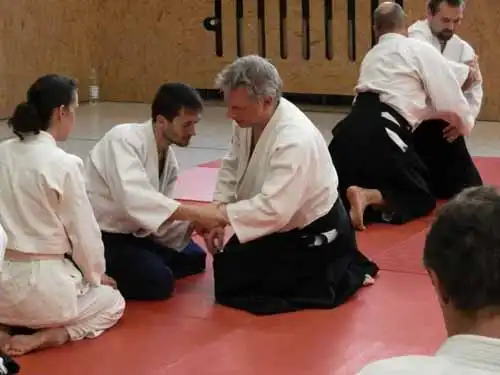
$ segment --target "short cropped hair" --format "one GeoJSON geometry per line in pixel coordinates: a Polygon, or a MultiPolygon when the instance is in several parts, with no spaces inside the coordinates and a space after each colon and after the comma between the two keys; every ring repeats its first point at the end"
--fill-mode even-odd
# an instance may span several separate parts
{"type": "Polygon", "coordinates": [[[428,3],[428,9],[431,14],[434,15],[438,13],[440,9],[441,4],[445,3],[452,7],[459,7],[465,5],[465,0],[429,0],[428,3]]]}
{"type": "Polygon", "coordinates": [[[186,84],[177,82],[167,83],[160,86],[154,98],[151,109],[151,113],[153,121],[160,115],[171,121],[180,114],[180,111],[184,109],[195,112],[201,112],[203,109],[203,101],[196,89],[186,84]]]}
{"type": "Polygon", "coordinates": [[[483,309],[492,309],[500,307],[500,194],[498,189],[490,186],[484,186],[466,189],[442,207],[438,212],[437,217],[427,236],[424,251],[424,264],[428,269],[433,270],[442,287],[442,291],[458,310],[468,313],[473,313],[483,309]]]}
{"type": "Polygon", "coordinates": [[[374,12],[373,16],[374,24],[375,29],[380,33],[387,33],[392,32],[405,26],[405,14],[403,9],[398,3],[393,3],[385,2],[378,7],[374,12]]]}

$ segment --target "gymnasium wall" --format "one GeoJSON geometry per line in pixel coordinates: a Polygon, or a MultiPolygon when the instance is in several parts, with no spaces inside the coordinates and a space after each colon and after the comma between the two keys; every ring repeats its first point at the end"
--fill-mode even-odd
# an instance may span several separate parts
{"type": "MultiPolygon", "coordinates": [[[[187,2],[158,0],[15,0],[0,0],[1,23],[0,46],[0,71],[4,78],[0,82],[0,117],[10,114],[15,104],[23,99],[28,84],[41,74],[54,71],[71,75],[80,79],[82,100],[86,100],[87,82],[91,67],[98,68],[102,100],[149,102],[157,87],[163,81],[183,81],[201,89],[212,89],[214,76],[223,66],[242,54],[257,53],[272,59],[282,74],[287,92],[317,94],[352,95],[361,60],[372,44],[371,13],[378,2],[373,0],[241,0],[191,0],[187,2]]],[[[478,54],[485,83],[485,99],[480,119],[500,121],[500,75],[495,73],[495,67],[500,59],[500,49],[494,46],[500,35],[500,2],[474,1],[468,6],[460,34],[474,46],[478,54]]],[[[403,4],[411,22],[424,16],[425,0],[402,0],[403,4]]]]}

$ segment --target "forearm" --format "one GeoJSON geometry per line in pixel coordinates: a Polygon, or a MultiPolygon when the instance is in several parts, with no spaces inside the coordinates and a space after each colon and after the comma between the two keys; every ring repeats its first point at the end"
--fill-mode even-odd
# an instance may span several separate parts
{"type": "Polygon", "coordinates": [[[196,221],[197,217],[198,219],[198,214],[196,206],[192,205],[184,204],[180,204],[177,208],[168,219],[168,222],[179,221],[189,221],[191,222],[196,221]]]}
{"type": "Polygon", "coordinates": [[[71,257],[74,263],[77,265],[86,281],[93,285],[100,285],[101,279],[105,272],[105,267],[104,250],[101,244],[96,243],[94,248],[90,249],[86,245],[79,246],[77,245],[73,250],[71,257]]]}

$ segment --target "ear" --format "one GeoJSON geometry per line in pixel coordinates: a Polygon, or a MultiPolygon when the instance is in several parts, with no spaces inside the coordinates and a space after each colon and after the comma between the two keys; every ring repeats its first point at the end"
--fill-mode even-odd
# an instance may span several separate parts
{"type": "Polygon", "coordinates": [[[268,106],[273,104],[273,98],[271,97],[265,96],[267,97],[264,97],[263,101],[264,105],[268,106]]]}
{"type": "Polygon", "coordinates": [[[64,114],[68,109],[63,105],[60,106],[54,109],[52,115],[54,119],[60,120],[63,116],[64,114]]]}
{"type": "Polygon", "coordinates": [[[450,299],[443,287],[442,283],[441,283],[436,274],[433,270],[428,270],[429,275],[431,279],[433,285],[440,301],[445,305],[449,304],[450,303],[450,299]]]}
{"type": "Polygon", "coordinates": [[[426,8],[426,12],[427,18],[431,18],[434,14],[433,15],[433,11],[430,1],[428,1],[427,4],[426,8]]]}
{"type": "Polygon", "coordinates": [[[155,123],[166,123],[168,122],[164,116],[162,115],[157,115],[155,119],[154,120],[155,123]]]}

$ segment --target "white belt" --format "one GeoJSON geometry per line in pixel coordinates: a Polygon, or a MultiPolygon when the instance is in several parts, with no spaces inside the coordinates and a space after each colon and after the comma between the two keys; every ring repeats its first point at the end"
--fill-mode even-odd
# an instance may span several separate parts
{"type": "MultiPolygon", "coordinates": [[[[312,237],[314,237],[314,242],[309,246],[311,247],[322,246],[320,245],[328,244],[332,242],[337,238],[338,234],[338,233],[337,229],[332,229],[332,230],[311,236],[312,237]]],[[[225,250],[223,249],[225,248],[221,247],[217,249],[216,250],[217,253],[221,253],[225,250]]],[[[309,235],[307,235],[302,238],[306,238],[310,236],[309,235]]]]}
{"type": "Polygon", "coordinates": [[[8,370],[4,364],[4,362],[3,358],[0,357],[0,375],[7,375],[9,374],[8,370]]]}
{"type": "Polygon", "coordinates": [[[338,233],[337,229],[332,229],[332,230],[315,235],[314,236],[314,241],[312,245],[311,243],[311,247],[322,246],[320,245],[328,244],[332,242],[337,238],[338,234],[338,233]]]}

